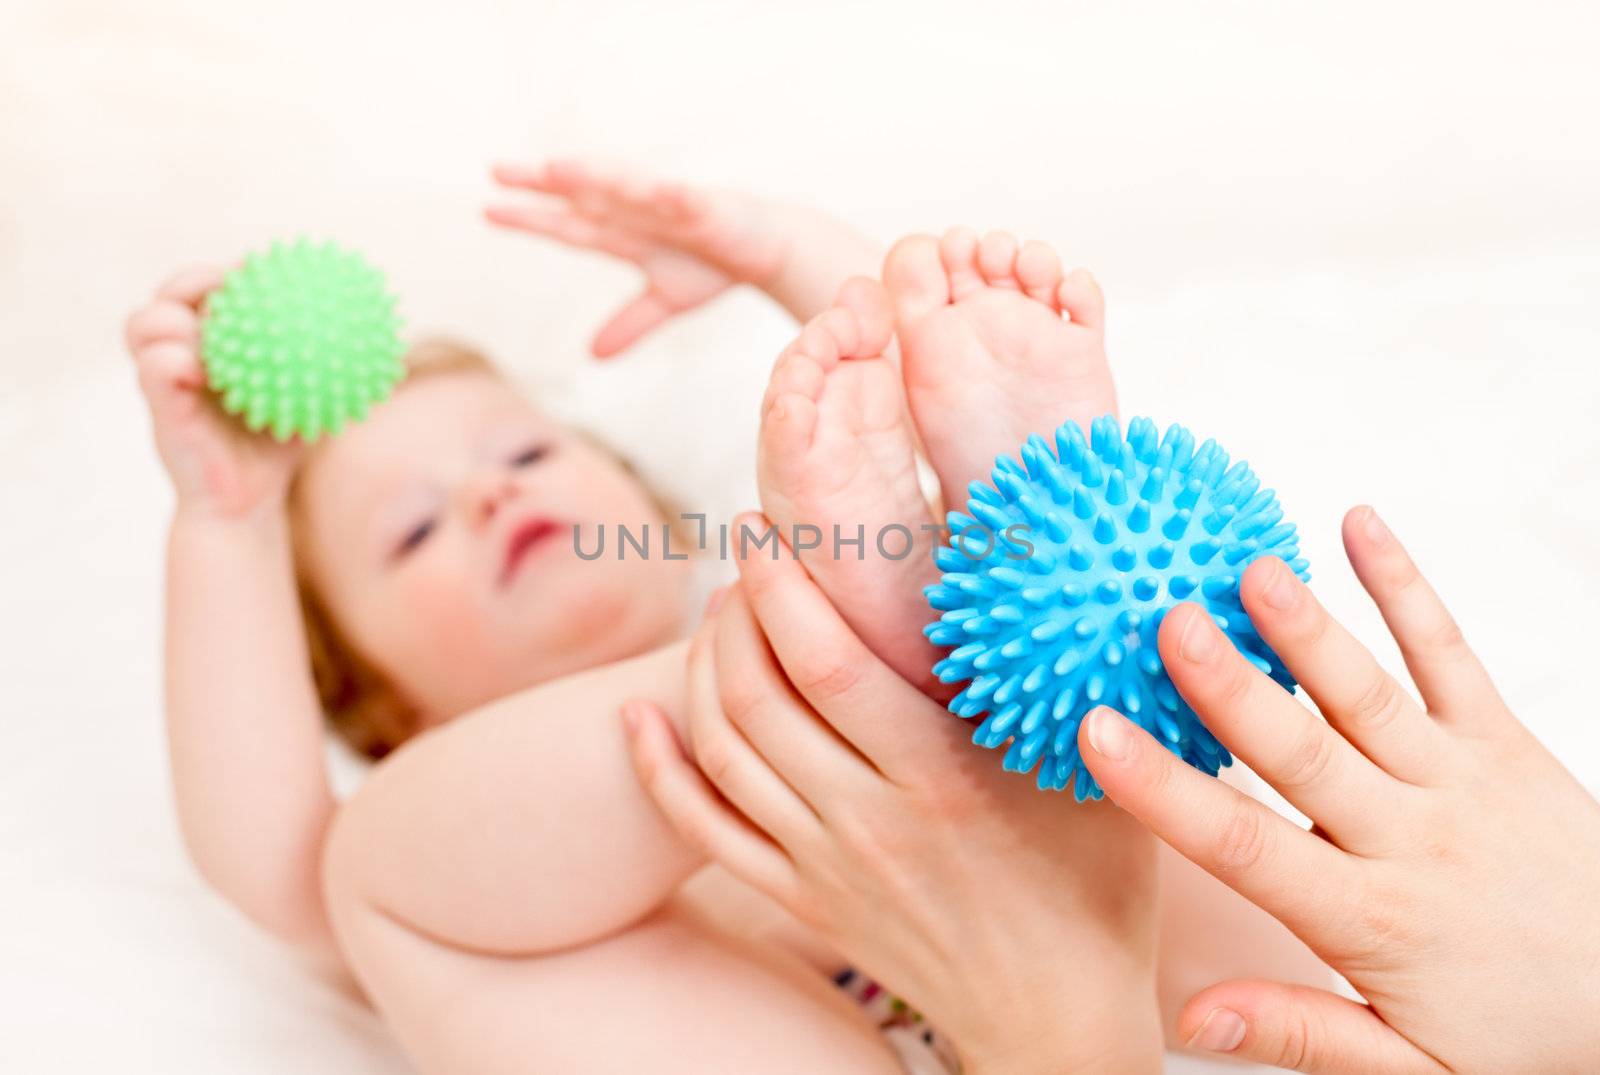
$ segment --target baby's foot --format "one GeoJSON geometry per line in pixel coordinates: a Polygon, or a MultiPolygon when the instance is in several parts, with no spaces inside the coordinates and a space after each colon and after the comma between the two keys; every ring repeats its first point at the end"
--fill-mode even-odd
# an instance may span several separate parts
{"type": "Polygon", "coordinates": [[[930,615],[921,588],[937,577],[932,561],[933,519],[918,483],[914,451],[898,370],[882,355],[892,339],[893,315],[887,295],[879,283],[859,277],[844,284],[833,307],[813,319],[776,362],[764,402],[758,454],[758,479],[763,510],[786,539],[796,543],[801,560],[859,637],[901,676],[928,690],[936,686],[930,670],[938,654],[920,631],[930,615]],[[821,542],[809,551],[797,546],[821,542]]]}
{"type": "Polygon", "coordinates": [[[970,481],[987,478],[998,454],[1015,454],[1030,434],[1048,435],[1066,420],[1076,420],[1086,435],[1094,418],[1116,411],[1115,391],[1103,344],[1103,298],[1095,280],[1083,269],[1065,275],[1054,249],[1035,240],[1020,247],[1010,234],[993,231],[980,242],[971,230],[952,229],[940,241],[925,235],[902,239],[889,253],[883,275],[894,305],[906,391],[912,415],[945,494],[947,507],[960,507],[970,481]]]}

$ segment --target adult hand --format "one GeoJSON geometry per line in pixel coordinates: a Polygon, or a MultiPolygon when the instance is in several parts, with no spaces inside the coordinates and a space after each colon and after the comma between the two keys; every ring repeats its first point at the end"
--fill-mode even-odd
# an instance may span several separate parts
{"type": "Polygon", "coordinates": [[[1179,1026],[1198,1047],[1313,1073],[1591,1072],[1600,1068],[1600,806],[1510,712],[1438,597],[1372,509],[1357,508],[1343,522],[1344,545],[1357,575],[1382,612],[1422,698],[1419,705],[1277,559],[1262,559],[1248,568],[1239,588],[1252,621],[1322,710],[1326,724],[1245,661],[1196,605],[1180,605],[1165,618],[1158,641],[1173,682],[1218,738],[1316,823],[1310,833],[1183,763],[1136,726],[1106,708],[1090,714],[1079,734],[1083,758],[1108,795],[1170,845],[1284,922],[1347,979],[1368,1003],[1362,1004],[1319,990],[1265,981],[1231,981],[1203,990],[1188,1003],[1179,1026]]]}
{"type": "Polygon", "coordinates": [[[641,781],[680,833],[736,875],[772,896],[846,955],[858,968],[889,986],[954,1041],[969,1072],[1159,1071],[1162,1047],[1153,983],[1155,958],[1154,841],[1122,812],[1104,803],[1076,806],[996,767],[992,756],[970,746],[970,730],[891,671],[865,648],[786,548],[775,559],[753,558],[740,564],[741,581],[698,634],[691,655],[689,731],[695,762],[682,753],[664,713],[642,702],[625,710],[641,781]]]}

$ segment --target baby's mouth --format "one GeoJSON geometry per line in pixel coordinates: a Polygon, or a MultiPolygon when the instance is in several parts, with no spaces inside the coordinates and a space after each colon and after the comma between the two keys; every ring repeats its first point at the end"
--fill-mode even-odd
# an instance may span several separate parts
{"type": "Polygon", "coordinates": [[[542,547],[561,533],[566,528],[554,520],[543,517],[535,517],[518,524],[511,532],[507,542],[499,583],[502,587],[511,581],[530,552],[542,547]]]}

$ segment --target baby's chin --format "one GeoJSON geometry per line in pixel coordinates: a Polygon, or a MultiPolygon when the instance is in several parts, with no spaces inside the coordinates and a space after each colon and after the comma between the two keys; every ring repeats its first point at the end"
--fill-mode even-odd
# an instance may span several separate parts
{"type": "Polygon", "coordinates": [[[585,586],[577,571],[565,576],[559,583],[517,594],[514,631],[528,630],[520,650],[522,667],[539,669],[540,680],[548,680],[639,656],[682,639],[690,624],[688,564],[674,561],[669,564],[652,564],[649,572],[618,573],[585,586]]]}

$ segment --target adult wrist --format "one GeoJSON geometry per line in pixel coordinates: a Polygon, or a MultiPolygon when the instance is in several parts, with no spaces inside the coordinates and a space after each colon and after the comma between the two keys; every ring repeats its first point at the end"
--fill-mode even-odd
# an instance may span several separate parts
{"type": "Polygon", "coordinates": [[[1034,992],[1023,1003],[1020,997],[1010,1002],[987,993],[983,1006],[992,1017],[951,1035],[966,1075],[1066,1075],[1114,1071],[1122,1075],[1162,1072],[1164,1042],[1153,974],[1137,969],[1124,972],[1093,973],[1099,992],[1097,1001],[1086,1003],[1081,995],[1065,995],[1059,1004],[1052,1004],[1049,991],[1034,992]]]}

